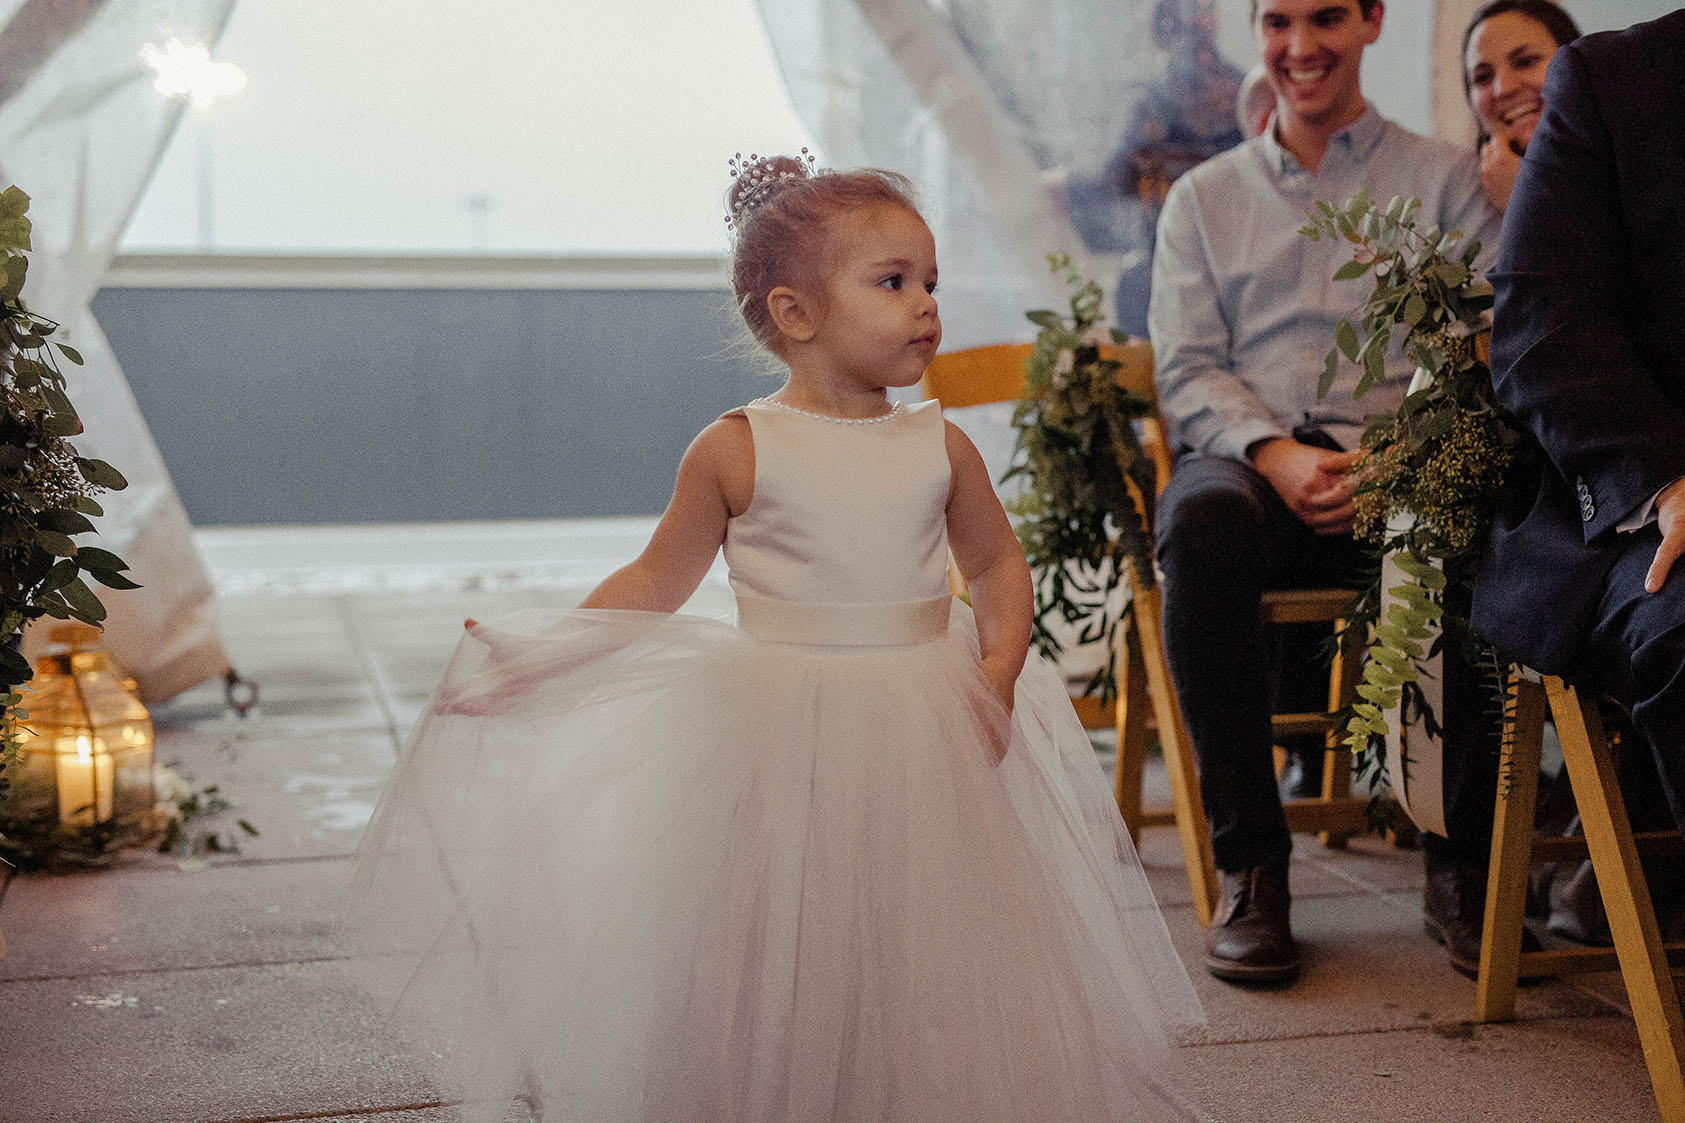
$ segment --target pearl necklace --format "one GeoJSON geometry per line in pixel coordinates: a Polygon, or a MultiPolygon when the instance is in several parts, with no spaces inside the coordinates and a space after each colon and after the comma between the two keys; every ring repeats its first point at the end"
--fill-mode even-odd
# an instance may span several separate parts
{"type": "Polygon", "coordinates": [[[865,425],[882,423],[898,416],[901,410],[901,402],[892,403],[888,411],[878,415],[862,418],[848,418],[829,415],[803,409],[769,397],[762,397],[753,403],[795,414],[837,424],[865,425]]]}

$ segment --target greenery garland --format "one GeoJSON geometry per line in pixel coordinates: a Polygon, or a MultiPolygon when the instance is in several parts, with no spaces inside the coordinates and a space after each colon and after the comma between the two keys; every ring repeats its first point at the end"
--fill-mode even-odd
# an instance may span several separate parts
{"type": "Polygon", "coordinates": [[[95,530],[90,518],[103,512],[94,495],[127,486],[123,475],[103,461],[77,455],[67,438],[82,432],[82,424],[65,391],[65,380],[53,353],[78,366],[83,359],[72,346],[51,338],[59,324],[28,309],[22,300],[31,232],[27,195],[14,185],[0,192],[0,325],[0,539],[0,760],[0,774],[16,756],[16,724],[28,718],[18,687],[33,678],[32,667],[11,642],[28,621],[46,616],[98,625],[106,613],[102,603],[81,577],[84,573],[116,590],[139,587],[121,574],[127,565],[110,551],[73,542],[72,536],[95,530]]]}
{"type": "Polygon", "coordinates": [[[1419,686],[1423,662],[1449,642],[1459,644],[1474,665],[1493,666],[1496,659],[1467,626],[1466,610],[1470,562],[1496,510],[1506,482],[1523,463],[1523,433],[1497,402],[1483,346],[1493,300],[1493,288],[1472,269],[1480,243],[1463,245],[1460,231],[1416,230],[1415,217],[1421,201],[1393,198],[1383,209],[1361,190],[1340,207],[1319,201],[1302,233],[1313,240],[1340,238],[1354,245],[1354,257],[1333,274],[1340,281],[1374,273],[1375,286],[1362,307],[1359,328],[1342,319],[1319,385],[1319,398],[1328,394],[1343,358],[1363,368],[1353,396],[1359,399],[1382,379],[1395,328],[1403,327],[1403,350],[1419,373],[1397,411],[1370,416],[1361,443],[1368,454],[1355,466],[1357,519],[1354,532],[1378,560],[1392,558],[1405,580],[1382,592],[1380,570],[1348,626],[1372,639],[1345,740],[1352,751],[1383,758],[1389,711],[1402,705],[1406,720],[1420,719],[1431,737],[1439,728],[1419,686]]]}
{"type": "Polygon", "coordinates": [[[1133,422],[1152,413],[1152,403],[1118,385],[1119,361],[1103,356],[1102,346],[1127,342],[1125,333],[1102,327],[1103,293],[1095,281],[1084,279],[1065,254],[1050,254],[1049,266],[1072,290],[1069,317],[1048,309],[1026,313],[1039,330],[1025,365],[1024,392],[1011,420],[1017,434],[1015,463],[1000,482],[1023,477],[1026,489],[1007,504],[1035,579],[1034,644],[1045,656],[1056,657],[1063,647],[1048,623],[1055,618],[1077,631],[1079,643],[1104,641],[1109,657],[1085,686],[1085,693],[1100,692],[1103,701],[1115,697],[1115,633],[1129,607],[1114,610],[1111,603],[1127,562],[1145,586],[1154,581],[1146,497],[1154,494],[1154,467],[1142,448],[1133,422]]]}

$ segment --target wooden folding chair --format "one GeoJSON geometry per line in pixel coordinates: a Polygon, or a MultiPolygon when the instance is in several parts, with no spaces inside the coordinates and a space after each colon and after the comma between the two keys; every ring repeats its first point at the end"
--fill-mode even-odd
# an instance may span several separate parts
{"type": "Polygon", "coordinates": [[[1520,974],[1563,974],[1619,968],[1623,978],[1663,1123],[1685,1123],[1685,1020],[1669,965],[1669,953],[1685,953],[1685,944],[1664,944],[1639,860],[1640,850],[1679,850],[1681,837],[1673,832],[1633,833],[1594,698],[1583,698],[1561,679],[1516,668],[1512,673],[1506,708],[1500,792],[1496,808],[1476,998],[1476,1019],[1482,1022],[1512,1020],[1520,974]],[[1590,855],[1615,948],[1560,948],[1522,952],[1521,942],[1529,864],[1590,855]],[[1534,839],[1532,827],[1547,704],[1561,743],[1566,770],[1580,815],[1584,838],[1534,839]]]}
{"type": "MultiPolygon", "coordinates": [[[[1210,925],[1219,891],[1194,756],[1169,675],[1162,642],[1159,589],[1149,576],[1130,569],[1131,612],[1123,633],[1117,699],[1109,714],[1092,698],[1073,698],[1085,726],[1117,728],[1116,800],[1133,839],[1144,826],[1170,824],[1177,826],[1199,924],[1210,925]],[[1151,728],[1156,727],[1172,794],[1170,807],[1143,807],[1142,784],[1151,728]]],[[[1340,745],[1336,713],[1352,698],[1361,668],[1357,659],[1339,657],[1331,672],[1328,711],[1274,715],[1271,726],[1278,737],[1294,733],[1321,732],[1327,737],[1322,797],[1284,801],[1290,830],[1318,832],[1326,845],[1337,846],[1366,826],[1369,800],[1350,793],[1351,757],[1340,745]]],[[[1019,399],[1028,345],[996,345],[937,355],[921,382],[921,393],[953,408],[1019,399]]],[[[1338,622],[1349,609],[1355,593],[1344,589],[1313,589],[1267,593],[1261,610],[1269,623],[1338,622]]],[[[1145,341],[1132,341],[1105,352],[1120,362],[1119,384],[1156,405],[1152,351],[1145,341]]],[[[1167,483],[1172,465],[1168,440],[1155,415],[1141,421],[1142,448],[1155,463],[1159,491],[1167,483]]]]}

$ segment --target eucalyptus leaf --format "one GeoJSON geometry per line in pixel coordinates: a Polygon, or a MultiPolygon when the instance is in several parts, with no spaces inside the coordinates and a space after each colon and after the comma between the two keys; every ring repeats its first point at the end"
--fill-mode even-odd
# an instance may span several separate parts
{"type": "Polygon", "coordinates": [[[90,532],[95,529],[92,523],[83,515],[74,511],[63,509],[47,509],[39,512],[36,517],[39,526],[68,535],[90,532]]]}
{"type": "Polygon", "coordinates": [[[142,585],[119,573],[103,569],[89,569],[88,573],[100,584],[116,590],[129,590],[142,588],[142,585]]]}
{"type": "Polygon", "coordinates": [[[121,490],[127,486],[127,482],[120,472],[104,461],[93,458],[77,457],[76,462],[77,469],[84,479],[99,488],[110,490],[121,490]]]}
{"type": "Polygon", "coordinates": [[[0,193],[0,250],[27,251],[31,249],[31,222],[27,217],[29,196],[13,184],[0,193]]]}
{"type": "Polygon", "coordinates": [[[5,281],[0,287],[0,302],[10,303],[18,298],[25,284],[27,271],[27,259],[20,255],[10,255],[5,258],[5,281]]]}
{"type": "Polygon", "coordinates": [[[71,610],[57,591],[38,595],[33,605],[43,613],[56,619],[64,620],[71,618],[71,610]]]}
{"type": "Polygon", "coordinates": [[[42,549],[52,556],[69,558],[75,555],[76,547],[69,537],[59,532],[39,528],[34,535],[34,541],[42,549]]]}
{"type": "Polygon", "coordinates": [[[51,567],[41,587],[43,591],[51,591],[63,588],[67,584],[78,576],[79,568],[77,560],[73,558],[63,558],[51,567]]]}
{"type": "Polygon", "coordinates": [[[1348,319],[1341,318],[1336,327],[1335,342],[1340,352],[1349,360],[1355,361],[1358,355],[1359,343],[1356,330],[1348,319]]]}
{"type": "Polygon", "coordinates": [[[66,602],[78,618],[88,623],[99,623],[106,618],[106,608],[96,595],[80,578],[76,578],[65,585],[60,591],[66,602]]]}
{"type": "Polygon", "coordinates": [[[1319,401],[1326,398],[1336,380],[1340,366],[1338,349],[1331,349],[1326,356],[1323,370],[1319,378],[1317,393],[1317,397],[1319,401]]]}
{"type": "Polygon", "coordinates": [[[0,671],[7,682],[13,684],[20,684],[28,681],[33,677],[33,672],[26,658],[9,644],[0,644],[0,671]]]}
{"type": "Polygon", "coordinates": [[[1405,302],[1402,313],[1401,322],[1407,327],[1413,328],[1423,320],[1428,314],[1427,302],[1418,294],[1413,293],[1405,302]]]}
{"type": "Polygon", "coordinates": [[[119,571],[126,570],[129,566],[116,554],[101,548],[87,545],[79,547],[77,558],[83,569],[96,570],[119,571]]]}
{"type": "Polygon", "coordinates": [[[1385,352],[1383,347],[1372,347],[1367,350],[1364,357],[1364,373],[1353,393],[1354,398],[1361,398],[1369,389],[1383,381],[1385,377],[1385,352]]]}

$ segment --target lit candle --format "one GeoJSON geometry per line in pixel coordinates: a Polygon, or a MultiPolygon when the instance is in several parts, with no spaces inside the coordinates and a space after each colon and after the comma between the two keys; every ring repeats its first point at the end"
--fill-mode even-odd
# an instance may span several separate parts
{"type": "Polygon", "coordinates": [[[55,746],[57,789],[61,823],[81,822],[90,824],[108,821],[112,815],[114,772],[114,760],[102,740],[78,733],[73,740],[65,737],[55,746]]]}

